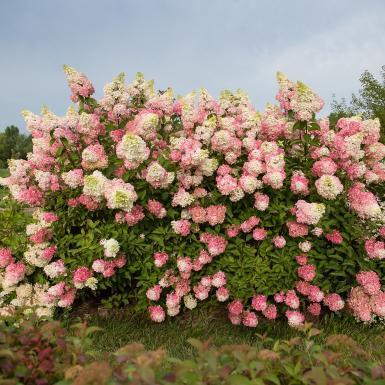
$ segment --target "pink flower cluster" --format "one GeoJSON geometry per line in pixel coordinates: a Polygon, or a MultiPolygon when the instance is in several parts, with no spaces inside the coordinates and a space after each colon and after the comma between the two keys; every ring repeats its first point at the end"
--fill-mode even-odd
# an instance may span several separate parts
{"type": "Polygon", "coordinates": [[[194,223],[201,224],[207,222],[212,226],[223,223],[225,219],[226,210],[226,206],[220,205],[212,205],[205,208],[200,206],[196,206],[190,207],[188,211],[191,216],[191,218],[194,223]]]}
{"type": "Polygon", "coordinates": [[[385,292],[381,288],[381,284],[380,279],[377,273],[373,271],[361,271],[356,275],[356,279],[359,286],[354,287],[351,289],[347,303],[354,316],[361,321],[366,322],[371,322],[377,317],[383,319],[385,316],[385,292]]]}
{"type": "Polygon", "coordinates": [[[16,285],[21,281],[23,280],[26,272],[26,267],[23,263],[19,262],[10,262],[5,268],[5,273],[4,275],[2,284],[4,288],[9,288],[16,285]]]}
{"type": "Polygon", "coordinates": [[[275,319],[278,315],[278,305],[283,303],[286,307],[285,315],[290,326],[297,327],[302,325],[305,320],[305,314],[300,311],[301,303],[301,296],[311,302],[306,308],[307,313],[313,316],[319,316],[321,312],[321,302],[332,311],[337,312],[344,308],[345,304],[340,295],[334,293],[324,294],[318,286],[308,283],[316,278],[316,269],[315,265],[309,264],[307,255],[299,255],[295,258],[299,266],[297,273],[301,281],[298,281],[295,289],[282,292],[275,293],[273,297],[274,304],[269,304],[268,296],[261,294],[257,294],[252,297],[250,305],[251,309],[248,309],[243,302],[239,299],[234,300],[228,304],[228,315],[231,322],[238,325],[242,324],[249,327],[255,327],[258,323],[258,319],[257,312],[261,312],[264,317],[270,320],[275,319]]]}
{"type": "Polygon", "coordinates": [[[313,115],[321,110],[324,104],[323,100],[319,97],[309,88],[304,84],[300,82],[294,84],[282,74],[278,73],[277,77],[279,85],[279,91],[275,98],[280,102],[281,107],[286,111],[293,111],[296,115],[296,119],[307,121],[312,119],[313,115]]]}
{"type": "Polygon", "coordinates": [[[380,260],[385,258],[385,242],[383,241],[377,241],[375,237],[371,237],[371,238],[365,241],[365,249],[369,258],[372,259],[378,259],[380,260]]]}
{"type": "MultiPolygon", "coordinates": [[[[193,270],[198,271],[194,262],[189,257],[177,258],[179,275],[173,275],[172,271],[168,269],[159,283],[147,290],[146,295],[149,301],[156,302],[160,300],[162,293],[168,288],[173,290],[166,293],[166,312],[161,305],[150,305],[148,309],[151,319],[156,322],[160,322],[164,321],[166,315],[174,316],[180,313],[182,301],[186,307],[191,310],[197,306],[197,301],[202,301],[208,298],[211,290],[215,291],[216,299],[220,302],[224,302],[229,298],[229,294],[228,290],[225,286],[227,282],[225,275],[221,270],[211,276],[203,276],[195,286],[191,286],[190,276],[193,270]]],[[[164,258],[164,253],[155,253],[154,257],[156,264],[159,257],[164,258]]]]}
{"type": "Polygon", "coordinates": [[[366,219],[371,218],[375,218],[381,214],[381,210],[376,198],[374,194],[369,191],[365,191],[365,186],[361,183],[355,183],[349,190],[348,194],[349,204],[352,209],[357,212],[360,217],[366,219]]]}
{"type": "Polygon", "coordinates": [[[216,256],[223,253],[225,250],[227,246],[228,242],[224,237],[217,235],[216,235],[209,233],[204,233],[200,235],[200,241],[205,244],[207,245],[208,251],[211,256],[216,256]]]}
{"type": "Polygon", "coordinates": [[[80,73],[73,68],[69,66],[65,65],[64,68],[65,73],[67,74],[68,84],[72,92],[71,99],[75,102],[79,101],[79,97],[84,97],[84,98],[88,97],[94,93],[94,88],[92,84],[89,80],[84,74],[80,73]]]}

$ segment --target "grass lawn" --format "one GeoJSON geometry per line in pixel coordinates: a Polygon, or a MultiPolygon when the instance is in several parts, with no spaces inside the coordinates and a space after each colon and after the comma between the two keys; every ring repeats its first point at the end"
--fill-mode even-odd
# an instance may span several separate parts
{"type": "MultiPolygon", "coordinates": [[[[88,317],[90,325],[99,327],[103,329],[94,336],[95,349],[99,351],[113,351],[124,345],[135,342],[141,342],[147,349],[152,350],[162,347],[172,356],[180,358],[188,358],[193,355],[194,350],[187,341],[190,337],[205,340],[211,339],[213,344],[217,345],[230,344],[241,344],[258,345],[260,340],[259,336],[264,334],[268,337],[276,339],[289,339],[296,336],[300,336],[301,332],[288,326],[284,321],[267,322],[263,321],[254,329],[232,325],[227,319],[225,311],[219,309],[215,312],[207,310],[196,310],[178,316],[173,319],[167,319],[164,323],[158,324],[151,322],[146,315],[135,314],[127,308],[126,310],[113,310],[104,315],[92,315],[88,317]]],[[[385,347],[385,326],[358,324],[350,317],[327,315],[319,321],[314,322],[314,326],[324,331],[318,338],[324,343],[329,335],[338,334],[345,334],[356,340],[375,360],[384,361],[385,347]]]]}

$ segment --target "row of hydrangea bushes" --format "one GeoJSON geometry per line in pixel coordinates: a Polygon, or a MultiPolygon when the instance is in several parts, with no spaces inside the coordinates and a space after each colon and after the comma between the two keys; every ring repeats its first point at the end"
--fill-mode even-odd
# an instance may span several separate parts
{"type": "Polygon", "coordinates": [[[122,73],[106,86],[100,100],[93,98],[94,86],[83,74],[65,65],[73,105],[62,118],[45,108],[40,116],[28,111],[22,112],[33,139],[33,151],[26,160],[10,160],[10,177],[0,179],[17,202],[35,208],[32,222],[26,228],[27,243],[23,251],[3,247],[0,251],[1,316],[8,316],[17,311],[49,318],[59,309],[74,306],[75,301],[95,297],[114,305],[131,302],[140,310],[148,309],[150,317],[157,322],[194,308],[200,303],[224,302],[232,323],[255,327],[260,317],[271,319],[285,317],[290,325],[300,326],[308,316],[315,317],[326,311],[350,311],[358,320],[369,322],[385,317],[385,296],[381,281],[385,272],[384,213],[385,145],[380,142],[380,125],[378,119],[342,118],[332,127],[326,117],[319,119],[315,116],[323,107],[323,100],[301,82],[294,83],[278,73],[277,105],[268,105],[261,114],[254,109],[245,93],[224,91],[216,101],[203,88],[197,95],[193,92],[183,97],[175,97],[171,89],[155,92],[152,84],[139,73],[133,83],[126,85],[122,73]]]}

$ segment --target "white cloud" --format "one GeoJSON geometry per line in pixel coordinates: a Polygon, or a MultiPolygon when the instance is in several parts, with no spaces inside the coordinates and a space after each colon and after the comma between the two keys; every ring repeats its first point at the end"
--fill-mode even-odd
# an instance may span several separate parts
{"type": "Polygon", "coordinates": [[[42,104],[48,104],[56,114],[64,113],[69,103],[69,94],[61,68],[63,63],[67,63],[85,72],[95,84],[97,95],[101,94],[103,85],[119,72],[125,71],[129,82],[137,71],[143,71],[147,78],[154,78],[156,86],[163,89],[169,85],[182,94],[203,86],[216,97],[222,88],[244,89],[258,109],[262,109],[266,102],[273,102],[277,87],[274,74],[280,70],[293,80],[302,80],[313,88],[326,102],[326,113],[333,93],[338,97],[348,97],[359,88],[359,76],[366,68],[376,75],[385,61],[385,25],[382,19],[385,4],[383,0],[363,2],[359,0],[329,0],[312,4],[308,0],[274,1],[237,0],[195,1],[168,0],[163,3],[148,1],[110,1],[115,6],[108,6],[102,1],[93,0],[100,6],[86,7],[86,2],[67,0],[66,4],[46,2],[39,7],[34,4],[26,5],[11,1],[0,15],[0,52],[5,52],[0,63],[0,82],[2,89],[0,96],[0,129],[11,123],[24,127],[19,111],[25,107],[39,113],[42,104]]]}
{"type": "MultiPolygon", "coordinates": [[[[357,15],[353,18],[347,19],[342,23],[336,24],[334,28],[323,31],[303,39],[279,52],[272,52],[256,58],[254,62],[258,69],[258,76],[254,79],[255,83],[264,85],[268,88],[272,80],[270,76],[278,70],[284,72],[291,80],[302,80],[313,88],[318,94],[329,102],[334,92],[337,98],[348,97],[359,88],[359,76],[365,69],[377,74],[385,61],[385,39],[384,26],[382,13],[371,12],[357,15]]],[[[329,106],[325,106],[326,112],[329,106]]]]}

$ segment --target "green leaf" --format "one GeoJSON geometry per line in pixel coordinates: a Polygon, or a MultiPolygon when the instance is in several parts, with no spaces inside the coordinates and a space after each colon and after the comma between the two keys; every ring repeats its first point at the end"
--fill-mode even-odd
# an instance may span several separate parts
{"type": "Polygon", "coordinates": [[[234,374],[228,377],[228,383],[231,385],[251,385],[251,381],[246,377],[242,375],[238,374],[234,374]]]}

